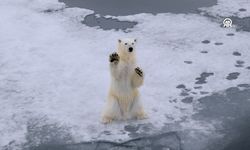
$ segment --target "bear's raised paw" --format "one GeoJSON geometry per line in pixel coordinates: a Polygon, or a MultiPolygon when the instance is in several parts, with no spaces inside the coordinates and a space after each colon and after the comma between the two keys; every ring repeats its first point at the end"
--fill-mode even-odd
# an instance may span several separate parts
{"type": "Polygon", "coordinates": [[[120,59],[119,55],[115,52],[111,54],[110,53],[109,60],[111,62],[118,63],[119,59],[120,59]]]}
{"type": "Polygon", "coordinates": [[[135,67],[135,71],[141,78],[143,75],[143,73],[142,68],[141,70],[138,66],[136,69],[135,67]]]}

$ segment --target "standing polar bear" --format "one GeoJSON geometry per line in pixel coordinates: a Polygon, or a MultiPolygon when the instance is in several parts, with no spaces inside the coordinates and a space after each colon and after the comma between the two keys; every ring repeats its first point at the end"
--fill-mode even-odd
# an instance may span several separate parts
{"type": "Polygon", "coordinates": [[[109,57],[111,77],[111,83],[109,91],[107,103],[102,118],[102,123],[110,123],[114,120],[125,120],[134,118],[139,119],[145,119],[146,115],[143,107],[139,98],[139,93],[138,88],[143,84],[144,78],[144,73],[140,68],[136,66],[136,58],[135,49],[136,39],[125,38],[127,39],[118,39],[118,48],[117,52],[112,53],[109,57]]]}

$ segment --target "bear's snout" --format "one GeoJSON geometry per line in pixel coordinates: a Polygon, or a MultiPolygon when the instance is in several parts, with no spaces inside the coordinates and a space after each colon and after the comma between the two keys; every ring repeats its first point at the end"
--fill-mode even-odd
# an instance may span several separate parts
{"type": "Polygon", "coordinates": [[[131,47],[129,47],[129,52],[132,52],[133,50],[133,48],[131,47]]]}

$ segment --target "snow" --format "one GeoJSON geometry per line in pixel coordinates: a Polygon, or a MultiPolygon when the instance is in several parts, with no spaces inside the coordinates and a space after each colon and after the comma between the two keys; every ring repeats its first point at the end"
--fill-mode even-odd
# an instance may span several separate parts
{"type": "MultiPolygon", "coordinates": [[[[245,69],[250,63],[250,45],[249,40],[250,34],[245,32],[237,32],[233,29],[220,28],[220,25],[202,16],[194,14],[175,14],[167,13],[155,15],[147,14],[140,14],[128,16],[120,16],[119,19],[139,22],[128,34],[121,31],[110,30],[104,31],[100,29],[88,27],[80,23],[85,16],[94,12],[90,10],[75,8],[65,8],[65,5],[54,0],[19,0],[15,1],[1,0],[0,5],[0,109],[0,147],[5,145],[14,140],[17,143],[24,143],[27,135],[27,122],[33,118],[47,118],[48,122],[56,122],[60,125],[69,127],[71,133],[75,142],[87,140],[107,138],[101,132],[108,130],[112,133],[108,138],[111,140],[128,139],[129,135],[121,133],[125,126],[129,124],[152,123],[155,127],[160,129],[165,123],[171,123],[180,120],[184,117],[189,117],[194,113],[193,104],[186,104],[181,102],[180,90],[175,87],[180,84],[184,84],[194,92],[200,93],[198,89],[194,89],[196,79],[203,72],[211,72],[215,74],[207,78],[207,84],[203,84],[202,91],[215,92],[243,83],[250,83],[249,70],[245,69]],[[150,119],[141,121],[116,122],[110,125],[104,125],[100,123],[100,115],[104,105],[109,85],[108,55],[116,49],[117,39],[122,37],[136,37],[138,41],[137,51],[138,63],[146,74],[145,84],[141,89],[141,97],[150,119]],[[226,81],[226,76],[232,72],[240,72],[238,80],[226,81]],[[243,60],[245,67],[241,68],[235,68],[234,65],[237,60],[243,60]],[[237,57],[231,54],[235,51],[239,51],[243,56],[237,57]],[[49,9],[60,11],[49,13],[42,12],[49,9]],[[210,40],[209,44],[202,44],[202,40],[210,40]],[[214,42],[222,42],[224,45],[215,45],[214,42]],[[192,61],[192,64],[184,64],[186,60],[192,61]],[[207,55],[199,52],[203,50],[207,50],[207,55]],[[226,36],[227,33],[234,33],[234,36],[226,36]],[[168,101],[177,99],[176,103],[168,101]],[[171,117],[166,119],[166,115],[171,117]]],[[[220,0],[218,5],[208,9],[216,13],[217,9],[226,7],[230,3],[220,0]]],[[[232,11],[238,9],[245,1],[232,1],[232,11]]],[[[201,129],[200,124],[194,124],[193,123],[185,126],[201,129]]],[[[196,99],[203,95],[192,95],[196,99]]]]}

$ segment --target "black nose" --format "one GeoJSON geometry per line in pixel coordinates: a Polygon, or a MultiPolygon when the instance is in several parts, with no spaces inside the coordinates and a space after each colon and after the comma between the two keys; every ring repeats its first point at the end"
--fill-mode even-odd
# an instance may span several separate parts
{"type": "Polygon", "coordinates": [[[129,52],[132,52],[133,50],[133,48],[131,47],[129,47],[129,52]]]}

